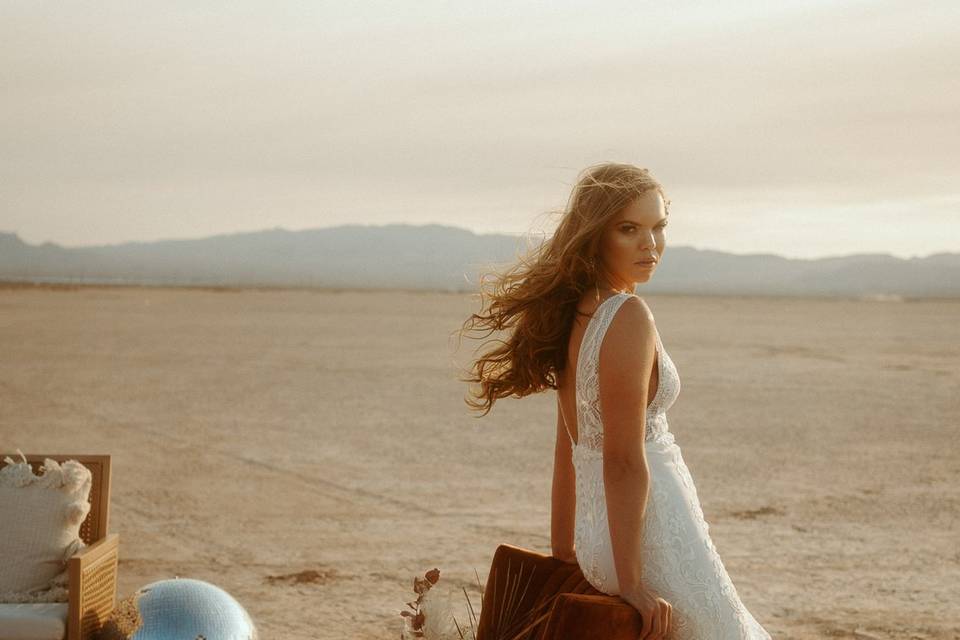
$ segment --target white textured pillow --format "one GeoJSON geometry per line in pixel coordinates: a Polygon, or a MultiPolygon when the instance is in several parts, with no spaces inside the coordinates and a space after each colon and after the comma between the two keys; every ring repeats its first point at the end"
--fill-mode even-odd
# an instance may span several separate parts
{"type": "Polygon", "coordinates": [[[62,601],[66,599],[66,565],[68,558],[84,545],[79,536],[79,528],[91,508],[88,501],[92,480],[91,471],[73,459],[60,464],[50,459],[44,460],[43,475],[36,476],[24,457],[20,463],[8,458],[3,461],[8,464],[0,469],[0,602],[25,602],[62,601]]]}

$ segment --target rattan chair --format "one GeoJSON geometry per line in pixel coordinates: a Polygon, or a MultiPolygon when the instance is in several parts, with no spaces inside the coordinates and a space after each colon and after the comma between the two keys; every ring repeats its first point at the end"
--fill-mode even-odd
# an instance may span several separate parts
{"type": "Polygon", "coordinates": [[[600,593],[586,581],[578,565],[564,562],[555,558],[508,544],[502,544],[496,550],[483,596],[477,631],[477,640],[593,640],[599,638],[606,640],[635,640],[643,629],[641,615],[621,598],[600,593]]]}
{"type": "MultiPolygon", "coordinates": [[[[89,498],[91,508],[80,528],[80,537],[87,546],[68,559],[69,595],[67,622],[67,640],[89,640],[94,638],[113,610],[116,602],[119,538],[118,534],[108,534],[111,470],[111,459],[109,455],[24,455],[27,461],[37,473],[46,457],[61,463],[67,460],[75,460],[89,469],[92,475],[92,483],[89,498]]],[[[0,467],[5,466],[4,459],[7,455],[15,460],[21,459],[19,454],[0,454],[0,467]]]]}

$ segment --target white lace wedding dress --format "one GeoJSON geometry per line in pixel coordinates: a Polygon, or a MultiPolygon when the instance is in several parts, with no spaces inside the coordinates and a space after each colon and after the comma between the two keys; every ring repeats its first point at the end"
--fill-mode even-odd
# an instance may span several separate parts
{"type": "MultiPolygon", "coordinates": [[[[658,331],[656,337],[659,378],[657,391],[646,412],[645,448],[650,474],[650,489],[645,513],[642,558],[643,581],[646,587],[673,606],[671,640],[769,640],[770,636],[743,605],[710,537],[693,480],[668,427],[666,412],[679,395],[680,381],[676,368],[664,349],[658,331]]],[[[618,309],[632,294],[618,293],[603,301],[589,321],[580,347],[576,376],[578,443],[571,440],[576,477],[576,508],[575,545],[576,557],[586,579],[598,590],[610,594],[619,594],[608,523],[602,468],[603,431],[599,402],[598,358],[603,337],[618,309]]]]}

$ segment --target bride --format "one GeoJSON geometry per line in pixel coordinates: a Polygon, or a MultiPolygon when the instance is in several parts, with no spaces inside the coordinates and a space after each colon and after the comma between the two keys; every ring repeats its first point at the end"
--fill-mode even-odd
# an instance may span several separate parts
{"type": "Polygon", "coordinates": [[[599,591],[622,597],[642,614],[644,639],[696,640],[758,640],[771,638],[742,603],[710,537],[692,477],[668,427],[666,412],[678,397],[681,379],[665,349],[649,306],[633,292],[637,284],[650,281],[664,255],[669,200],[648,170],[625,164],[606,163],[585,169],[573,190],[554,236],[496,279],[488,292],[481,285],[482,313],[470,315],[464,327],[510,331],[508,338],[476,360],[467,381],[480,385],[466,403],[486,415],[497,399],[555,389],[558,412],[552,492],[551,540],[553,556],[579,565],[586,579],[599,591]]]}

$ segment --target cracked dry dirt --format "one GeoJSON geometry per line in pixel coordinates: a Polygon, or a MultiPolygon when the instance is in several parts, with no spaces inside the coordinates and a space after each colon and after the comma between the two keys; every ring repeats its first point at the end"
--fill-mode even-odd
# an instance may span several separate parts
{"type": "MultiPolygon", "coordinates": [[[[483,581],[497,543],[507,542],[543,551],[549,549],[549,495],[555,418],[552,394],[501,402],[481,421],[468,414],[456,365],[464,365],[476,343],[465,342],[459,352],[450,334],[477,305],[471,296],[436,293],[170,289],[9,287],[0,289],[0,449],[31,452],[111,453],[114,463],[111,529],[121,535],[120,596],[149,582],[177,575],[207,580],[232,592],[253,616],[265,638],[395,638],[414,577],[435,566],[457,605],[460,586],[478,603],[474,569],[483,581]]],[[[746,606],[777,639],[863,638],[960,638],[960,456],[957,449],[960,417],[960,301],[890,303],[847,300],[645,296],[682,380],[682,391],[668,418],[697,485],[711,534],[746,606]]]]}

